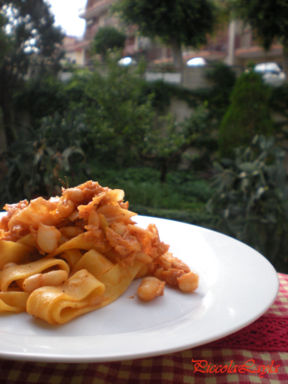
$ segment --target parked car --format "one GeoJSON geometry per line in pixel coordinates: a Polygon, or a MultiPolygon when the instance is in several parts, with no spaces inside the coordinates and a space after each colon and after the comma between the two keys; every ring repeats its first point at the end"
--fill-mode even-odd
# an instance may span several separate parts
{"type": "Polygon", "coordinates": [[[279,86],[283,84],[286,80],[286,76],[285,74],[279,65],[275,62],[263,62],[265,63],[260,63],[255,65],[254,70],[255,72],[260,73],[262,77],[265,83],[266,83],[273,86],[279,86]]]}
{"type": "Polygon", "coordinates": [[[125,56],[127,57],[122,57],[118,62],[119,65],[122,66],[128,66],[137,64],[136,60],[129,56],[125,56]]]}
{"type": "Polygon", "coordinates": [[[202,57],[194,57],[190,59],[186,62],[186,65],[189,67],[194,67],[205,66],[207,63],[206,59],[202,57]]]}

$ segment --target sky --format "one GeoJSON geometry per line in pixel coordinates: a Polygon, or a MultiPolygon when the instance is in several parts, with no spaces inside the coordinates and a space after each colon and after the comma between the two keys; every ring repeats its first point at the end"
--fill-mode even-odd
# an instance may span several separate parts
{"type": "Polygon", "coordinates": [[[79,17],[80,10],[86,7],[87,0],[46,0],[47,3],[51,5],[51,11],[55,17],[55,25],[60,26],[67,35],[77,36],[78,37],[82,37],[85,29],[85,21],[79,17]]]}

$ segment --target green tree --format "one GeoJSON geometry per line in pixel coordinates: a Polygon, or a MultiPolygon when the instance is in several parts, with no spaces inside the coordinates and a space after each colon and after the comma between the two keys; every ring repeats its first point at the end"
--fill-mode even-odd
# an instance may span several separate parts
{"type": "Polygon", "coordinates": [[[234,148],[243,145],[249,145],[253,137],[257,134],[268,135],[272,133],[274,126],[270,114],[269,102],[270,100],[270,90],[268,86],[264,84],[259,74],[252,72],[242,74],[237,80],[231,95],[231,102],[220,124],[219,135],[219,149],[222,156],[232,156],[234,148]]]}
{"type": "Polygon", "coordinates": [[[0,0],[0,9],[4,22],[1,30],[9,44],[2,61],[0,64],[0,108],[2,109],[4,130],[8,146],[14,141],[17,136],[21,122],[17,121],[15,109],[13,103],[15,95],[23,85],[26,78],[33,75],[33,71],[39,75],[45,73],[49,67],[50,72],[59,70],[59,61],[61,57],[61,50],[58,48],[62,40],[63,36],[59,28],[54,28],[54,17],[50,12],[49,5],[43,0],[12,0],[8,1],[0,0]]]}
{"type": "Polygon", "coordinates": [[[92,50],[96,53],[101,55],[104,60],[110,51],[115,49],[120,50],[124,48],[126,37],[124,33],[115,28],[111,26],[106,26],[99,29],[94,38],[92,45],[92,50]]]}
{"type": "Polygon", "coordinates": [[[141,34],[145,36],[153,38],[158,37],[166,44],[171,46],[173,53],[174,65],[178,68],[182,68],[182,58],[181,45],[196,47],[205,43],[207,35],[212,32],[216,19],[216,8],[214,4],[211,0],[154,0],[153,2],[149,0],[118,0],[114,9],[127,24],[136,24],[141,34]]]}
{"type": "Polygon", "coordinates": [[[4,30],[5,25],[6,23],[6,19],[0,13],[0,65],[1,65],[5,56],[9,50],[9,39],[4,30]]]}
{"type": "MultiPolygon", "coordinates": [[[[7,35],[5,33],[4,28],[6,20],[1,14],[0,17],[0,68],[3,63],[5,56],[9,51],[9,39],[7,35]]],[[[3,122],[3,115],[1,105],[0,108],[0,158],[2,154],[6,152],[7,148],[7,144],[5,132],[3,122]]]]}
{"type": "Polygon", "coordinates": [[[137,72],[139,68],[136,68],[132,71],[127,68],[118,66],[116,62],[108,60],[106,65],[107,70],[105,75],[96,69],[87,79],[83,97],[84,102],[83,107],[86,112],[86,119],[90,130],[89,135],[89,140],[91,147],[87,149],[88,154],[97,160],[103,165],[111,165],[121,167],[137,163],[145,141],[146,134],[151,128],[154,118],[154,112],[151,101],[151,95],[143,98],[143,81],[137,72]]]}
{"type": "Polygon", "coordinates": [[[36,130],[32,128],[27,130],[25,134],[18,138],[10,145],[6,162],[7,171],[0,183],[0,203],[1,207],[8,202],[14,202],[26,198],[30,199],[40,195],[47,197],[61,193],[59,186],[70,182],[77,184],[84,181],[89,177],[86,172],[87,166],[87,160],[83,149],[86,141],[87,131],[82,110],[80,109],[74,110],[70,109],[66,111],[64,116],[57,112],[41,119],[36,130]]]}
{"type": "Polygon", "coordinates": [[[233,0],[233,4],[235,8],[236,15],[240,16],[243,20],[250,24],[253,29],[262,43],[263,46],[267,51],[271,45],[275,40],[279,40],[283,46],[283,62],[286,73],[288,73],[288,2],[285,0],[233,0]]]}

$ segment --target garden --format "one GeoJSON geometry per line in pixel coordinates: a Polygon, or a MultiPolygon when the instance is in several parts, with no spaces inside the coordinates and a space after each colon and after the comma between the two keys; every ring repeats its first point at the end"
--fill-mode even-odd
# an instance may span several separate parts
{"type": "MultiPolygon", "coordinates": [[[[88,179],[98,180],[101,185],[124,190],[131,209],[140,214],[168,218],[207,227],[227,234],[245,242],[260,251],[281,272],[288,272],[288,193],[286,156],[287,147],[288,86],[284,85],[276,89],[265,84],[260,75],[251,71],[237,76],[231,68],[222,63],[215,63],[207,69],[206,75],[210,85],[206,89],[189,90],[184,87],[167,84],[161,81],[149,82],[145,80],[145,61],[128,68],[119,66],[117,52],[105,58],[105,64],[95,61],[89,69],[81,69],[61,63],[61,52],[57,50],[61,35],[56,29],[51,36],[51,21],[46,14],[47,25],[41,26],[43,35],[49,42],[43,50],[41,58],[21,53],[13,48],[28,38],[19,33],[12,42],[11,36],[1,36],[0,109],[1,157],[0,162],[0,206],[41,195],[46,197],[59,194],[62,187],[74,186],[88,179]],[[171,112],[170,106],[174,98],[188,104],[191,115],[180,121],[171,112]],[[59,72],[67,71],[72,75],[65,82],[59,79],[59,72]]],[[[31,17],[38,21],[36,9],[31,17]]]]}

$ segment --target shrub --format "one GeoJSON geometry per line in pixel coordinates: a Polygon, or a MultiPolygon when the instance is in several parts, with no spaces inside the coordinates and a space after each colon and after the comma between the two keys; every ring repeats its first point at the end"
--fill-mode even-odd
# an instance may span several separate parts
{"type": "Polygon", "coordinates": [[[68,98],[66,94],[65,87],[61,81],[51,76],[41,78],[39,77],[30,79],[26,82],[24,87],[15,95],[15,100],[17,111],[24,111],[24,113],[29,115],[29,118],[32,123],[36,120],[40,119],[46,116],[52,115],[56,112],[63,112],[67,107],[68,98]]]}
{"type": "Polygon", "coordinates": [[[270,92],[269,87],[264,84],[259,74],[251,72],[241,75],[237,80],[231,96],[231,103],[221,122],[219,132],[219,148],[221,156],[231,156],[233,153],[233,149],[243,145],[249,145],[256,134],[269,135],[273,132],[273,123],[270,114],[269,102],[270,92]]]}
{"type": "Polygon", "coordinates": [[[280,139],[284,145],[283,139],[287,139],[288,135],[287,131],[288,123],[288,84],[286,83],[281,86],[277,87],[272,87],[271,92],[272,92],[271,99],[271,107],[273,111],[277,117],[275,120],[275,124],[277,127],[277,136],[279,132],[280,139]]]}
{"type": "Polygon", "coordinates": [[[232,67],[220,62],[208,68],[205,74],[207,78],[211,84],[211,87],[206,90],[206,96],[207,98],[209,111],[211,118],[216,120],[216,124],[222,119],[230,103],[230,96],[236,81],[236,76],[235,72],[230,68],[232,67]]]}
{"type": "Polygon", "coordinates": [[[249,244],[264,254],[277,268],[287,272],[288,268],[287,254],[288,250],[288,191],[287,176],[284,167],[284,153],[275,143],[274,139],[261,136],[256,136],[249,147],[239,147],[235,152],[235,158],[218,163],[216,167],[216,174],[214,182],[215,191],[208,205],[209,212],[219,216],[217,228],[249,244]]]}
{"type": "Polygon", "coordinates": [[[147,134],[143,153],[145,158],[153,161],[161,171],[160,179],[164,182],[167,178],[168,170],[179,165],[181,161],[183,153],[190,148],[198,144],[202,137],[204,137],[209,129],[207,125],[207,115],[208,113],[205,105],[200,105],[190,114],[192,115],[179,123],[172,115],[168,115],[161,119],[159,124],[148,131],[147,134]]]}

